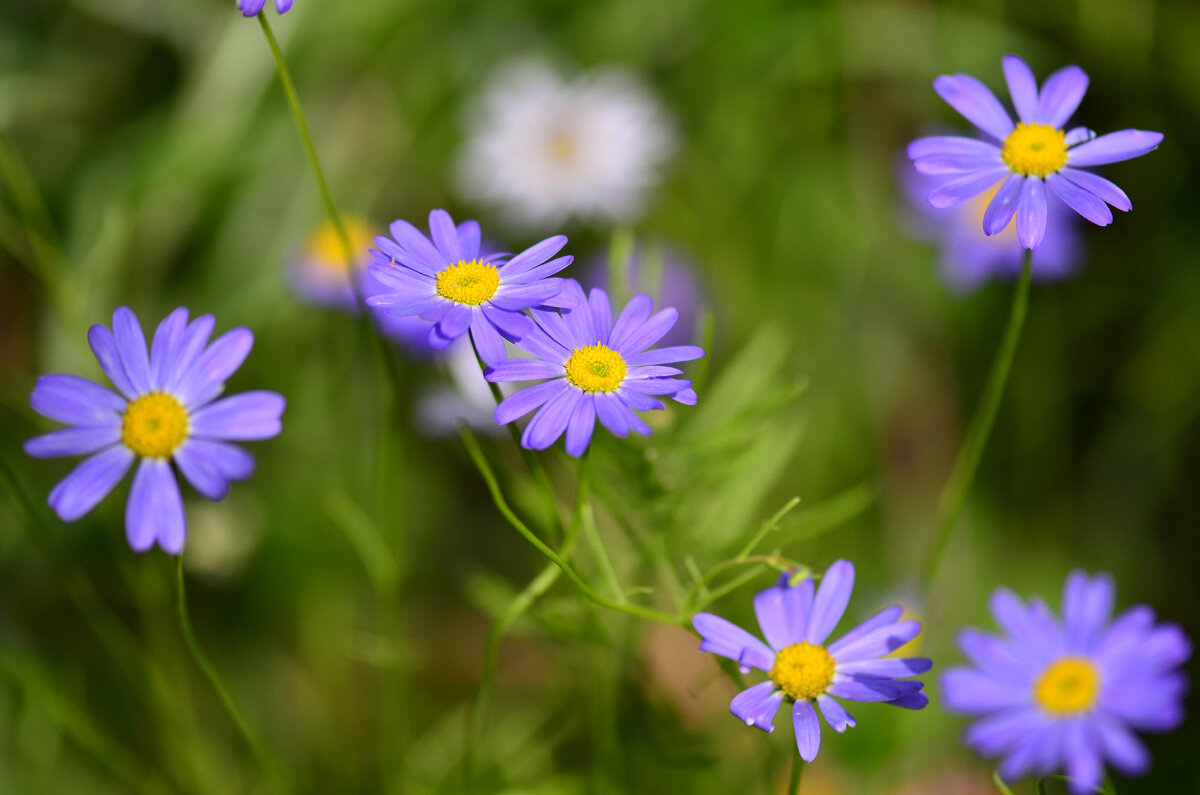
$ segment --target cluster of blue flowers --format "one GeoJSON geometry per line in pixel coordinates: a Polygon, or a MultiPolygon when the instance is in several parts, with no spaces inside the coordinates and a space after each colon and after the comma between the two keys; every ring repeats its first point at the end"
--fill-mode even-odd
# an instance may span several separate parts
{"type": "MultiPolygon", "coordinates": [[[[586,292],[576,280],[559,276],[572,262],[564,235],[551,236],[514,255],[486,252],[477,222],[456,223],[444,209],[429,214],[429,236],[404,220],[394,221],[389,236],[377,236],[360,284],[376,317],[438,351],[467,336],[489,382],[539,382],[506,396],[494,409],[493,421],[504,426],[530,414],[520,444],[544,451],[565,436],[565,452],[578,458],[589,448],[597,421],[616,437],[652,432],[637,412],[664,409],[663,398],[694,406],[698,396],[677,364],[705,356],[702,348],[687,344],[655,348],[680,318],[674,307],[655,311],[653,297],[640,293],[617,311],[602,288],[586,292]]],[[[280,433],[285,399],[274,392],[254,391],[222,398],[224,385],[250,353],[254,337],[248,329],[234,329],[209,342],[216,320],[177,309],[158,325],[149,347],[135,313],[123,306],[113,313],[111,328],[95,324],[87,338],[113,390],[69,374],[39,377],[29,400],[36,411],[68,426],[31,439],[24,447],[32,457],[88,456],[49,493],[49,504],[63,521],[76,521],[99,503],[138,461],[124,519],[130,548],[180,554],[185,545],[186,519],[175,469],[204,497],[216,501],[254,472],[254,457],[233,442],[269,439],[280,433]]],[[[1149,607],[1134,607],[1113,618],[1114,588],[1110,578],[1074,572],[1065,581],[1060,618],[1038,598],[1026,603],[1002,587],[990,604],[1002,636],[964,629],[958,642],[970,665],[948,669],[942,677],[944,707],[979,718],[966,732],[966,741],[982,755],[1000,758],[1004,778],[1066,770],[1075,793],[1099,786],[1107,763],[1130,775],[1146,771],[1150,758],[1133,731],[1166,731],[1180,724],[1186,683],[1178,668],[1190,655],[1190,644],[1177,625],[1157,623],[1149,607]]],[[[1103,226],[1113,221],[1109,206],[1128,212],[1131,201],[1115,184],[1082,169],[1144,155],[1159,145],[1161,134],[1131,129],[1098,137],[1085,127],[1066,128],[1087,89],[1088,77],[1076,66],[1054,73],[1040,89],[1025,62],[1009,55],[1003,64],[1018,123],[983,84],[968,75],[942,76],[933,83],[938,94],[993,140],[938,136],[918,139],[907,148],[917,172],[938,178],[927,197],[932,208],[947,208],[995,188],[982,217],[982,232],[994,236],[1014,223],[1021,246],[1032,250],[1042,242],[1048,219],[1047,190],[1086,219],[1103,226]]],[[[933,667],[927,658],[902,655],[922,627],[890,606],[830,642],[849,604],[856,576],[853,564],[839,559],[821,576],[788,572],[752,602],[765,641],[711,613],[693,616],[703,650],[735,661],[744,675],[758,669],[767,678],[734,696],[730,712],[750,726],[771,733],[778,708],[790,703],[798,753],[807,762],[816,758],[820,744],[820,714],[836,733],[857,725],[841,701],[876,702],[918,711],[930,703],[919,677],[933,667]]],[[[356,307],[357,291],[333,280],[337,303],[356,307]]],[[[237,0],[246,17],[262,13],[265,0],[237,0]]],[[[275,0],[278,13],[289,11],[291,0],[275,0]]]]}

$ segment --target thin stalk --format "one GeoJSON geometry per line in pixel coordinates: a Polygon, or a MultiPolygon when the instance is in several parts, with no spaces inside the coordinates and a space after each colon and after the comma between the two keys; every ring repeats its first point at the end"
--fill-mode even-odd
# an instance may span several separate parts
{"type": "Polygon", "coordinates": [[[604,577],[617,600],[623,603],[628,602],[612,562],[597,530],[594,514],[589,510],[583,519],[583,533],[604,577]]]}
{"type": "Polygon", "coordinates": [[[800,791],[801,781],[804,765],[803,759],[797,754],[794,757],[788,787],[786,791],[788,795],[798,795],[800,791]]]}
{"type": "Polygon", "coordinates": [[[951,473],[940,497],[934,542],[923,573],[923,593],[928,594],[965,506],[966,500],[990,436],[1005,390],[1019,344],[1028,308],[1031,280],[1031,250],[1026,250],[1020,278],[1015,290],[1005,331],[980,401],[958,453],[951,473]]]}
{"type": "Polygon", "coordinates": [[[563,571],[586,598],[606,608],[645,619],[678,626],[682,623],[678,616],[651,608],[629,603],[622,603],[606,598],[597,592],[557,553],[528,528],[509,506],[500,488],[495,474],[483,453],[477,439],[472,431],[464,425],[460,427],[460,434],[470,457],[484,479],[495,505],[505,519],[534,547],[563,571]]]}
{"type": "MultiPolygon", "coordinates": [[[[560,577],[562,571],[554,562],[546,565],[530,583],[509,604],[494,623],[487,638],[480,684],[470,713],[465,754],[467,761],[465,766],[469,788],[473,771],[473,753],[482,737],[495,680],[500,644],[510,628],[560,577]]],[[[588,503],[588,490],[587,455],[581,459],[574,513],[565,536],[561,554],[565,560],[569,560],[574,548],[588,503]]]]}
{"type": "Polygon", "coordinates": [[[177,585],[177,602],[179,623],[187,646],[193,658],[213,687],[234,723],[271,778],[277,790],[289,793],[292,789],[282,765],[273,755],[260,735],[250,722],[220,674],[204,652],[194,634],[187,611],[183,558],[180,554],[176,562],[177,585]]]}

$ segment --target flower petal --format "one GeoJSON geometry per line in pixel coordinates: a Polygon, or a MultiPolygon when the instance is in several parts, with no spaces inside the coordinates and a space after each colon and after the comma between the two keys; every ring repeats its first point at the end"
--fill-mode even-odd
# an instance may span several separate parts
{"type": "Polygon", "coordinates": [[[226,381],[244,362],[253,345],[254,338],[252,332],[245,328],[235,328],[216,339],[188,370],[181,380],[175,395],[186,408],[193,409],[204,405],[220,394],[226,381]]]}
{"type": "Polygon", "coordinates": [[[524,430],[521,441],[522,445],[528,449],[543,450],[552,446],[565,431],[576,406],[583,397],[582,391],[571,389],[564,389],[541,408],[524,430]]]}
{"type": "Polygon", "coordinates": [[[39,377],[30,395],[30,406],[40,414],[54,420],[75,425],[98,426],[120,426],[121,416],[127,406],[127,402],[111,391],[89,380],[69,374],[53,374],[39,377]]]}
{"type": "Polygon", "coordinates": [[[641,435],[648,435],[652,434],[652,429],[625,404],[615,393],[596,393],[595,400],[598,418],[603,425],[616,436],[624,438],[631,430],[641,435]]]}
{"type": "Polygon", "coordinates": [[[1068,150],[1068,164],[1073,167],[1095,166],[1124,161],[1141,156],[1157,148],[1163,138],[1162,133],[1128,129],[1102,136],[1068,150]]]}
{"type": "Polygon", "coordinates": [[[942,209],[956,205],[981,193],[994,185],[1010,173],[1006,167],[1000,167],[961,177],[939,185],[930,192],[927,198],[928,203],[936,209],[942,209]]]}
{"type": "Polygon", "coordinates": [[[730,712],[749,726],[755,727],[770,734],[774,730],[773,719],[783,701],[783,694],[772,681],[766,681],[742,691],[735,695],[730,704],[730,712]]]}
{"type": "Polygon", "coordinates": [[[504,399],[496,408],[493,415],[496,422],[501,425],[507,424],[540,407],[561,392],[573,388],[567,385],[565,379],[550,380],[521,390],[504,399]]]}
{"type": "Polygon", "coordinates": [[[1087,90],[1089,79],[1086,73],[1077,66],[1070,65],[1054,73],[1043,83],[1038,102],[1038,120],[1057,129],[1064,127],[1077,108],[1087,90]]]}
{"type": "Polygon", "coordinates": [[[186,532],[186,523],[182,501],[177,482],[168,462],[163,459],[144,458],[141,463],[135,476],[126,508],[126,532],[129,545],[136,552],[146,552],[157,542],[167,554],[178,555],[183,549],[186,532]]]}
{"type": "MultiPolygon", "coordinates": [[[[844,635],[828,647],[830,652],[836,657],[838,653],[869,633],[885,625],[893,624],[902,614],[903,608],[899,606],[893,606],[880,611],[844,635]]],[[[811,580],[806,580],[810,591],[809,606],[812,602],[811,593],[812,586],[811,580]]],[[[804,626],[807,627],[807,618],[804,626]]]]}
{"type": "Polygon", "coordinates": [[[653,315],[635,331],[627,337],[616,350],[624,356],[631,356],[644,351],[656,343],[671,330],[678,320],[678,311],[673,308],[666,308],[653,315]]]}
{"type": "Polygon", "coordinates": [[[168,382],[176,367],[176,357],[178,345],[182,342],[188,319],[188,309],[180,307],[167,316],[158,326],[153,339],[150,356],[150,381],[153,389],[161,391],[165,389],[168,382]]]}
{"type": "Polygon", "coordinates": [[[476,312],[473,316],[470,328],[471,338],[475,348],[483,362],[489,366],[504,362],[507,355],[505,344],[503,339],[487,317],[483,312],[476,312]]]}
{"type": "Polygon", "coordinates": [[[1037,122],[1038,105],[1039,98],[1036,80],[1029,66],[1021,58],[1010,54],[1003,57],[1003,70],[1014,106],[1021,121],[1027,123],[1037,122]]]}
{"type": "Polygon", "coordinates": [[[840,703],[826,695],[819,695],[816,700],[822,714],[835,732],[844,733],[847,728],[856,727],[856,721],[840,703]]]}
{"type": "Polygon", "coordinates": [[[460,247],[461,257],[466,260],[476,259],[479,254],[481,238],[480,225],[472,219],[458,224],[457,229],[457,235],[460,247]]]}
{"type": "Polygon", "coordinates": [[[1131,202],[1123,190],[1110,181],[1098,175],[1085,171],[1069,168],[1064,168],[1059,172],[1059,176],[1074,183],[1079,187],[1097,196],[1117,209],[1128,213],[1132,208],[1131,202]]]}
{"type": "Polygon", "coordinates": [[[566,452],[573,457],[579,457],[586,451],[593,434],[596,418],[595,402],[592,395],[584,395],[582,400],[578,403],[568,423],[565,442],[566,452]]]}
{"type": "Polygon", "coordinates": [[[818,645],[823,644],[843,615],[853,590],[855,572],[853,564],[845,560],[838,560],[833,563],[826,572],[817,591],[805,639],[809,642],[818,645]]]}
{"type": "Polygon", "coordinates": [[[837,669],[838,673],[853,674],[863,674],[868,676],[901,678],[926,673],[932,666],[932,661],[924,658],[884,658],[882,659],[865,660],[838,664],[837,669]]]}
{"type": "Polygon", "coordinates": [[[983,155],[937,155],[921,158],[913,161],[913,166],[918,173],[928,175],[961,174],[975,173],[1005,166],[997,150],[983,155]]]}
{"type": "Polygon", "coordinates": [[[907,156],[913,160],[929,157],[942,156],[962,156],[983,158],[990,156],[999,156],[1000,150],[994,143],[983,141],[977,139],[958,136],[932,136],[918,139],[909,144],[907,148],[907,156]]]}
{"type": "Polygon", "coordinates": [[[192,437],[175,453],[174,461],[191,485],[201,494],[211,500],[221,500],[229,490],[230,481],[244,480],[253,474],[256,462],[250,453],[235,445],[192,437]]]}
{"type": "Polygon", "coordinates": [[[774,652],[764,643],[746,631],[722,618],[707,612],[695,615],[692,622],[694,628],[702,637],[700,651],[713,653],[738,662],[743,673],[748,673],[751,667],[767,672],[773,666],[775,658],[774,652]]]}
{"type": "Polygon", "coordinates": [[[963,667],[956,667],[945,671],[941,679],[943,703],[948,710],[969,713],[983,713],[1020,706],[1029,702],[1032,693],[1028,687],[997,679],[975,670],[963,667]]]}
{"type": "Polygon", "coordinates": [[[78,426],[60,429],[28,440],[23,445],[26,454],[36,458],[46,458],[89,454],[119,442],[121,438],[121,428],[117,423],[105,426],[78,426]]]}
{"type": "Polygon", "coordinates": [[[1007,178],[986,209],[983,218],[983,231],[988,235],[994,235],[1003,231],[1009,224],[1016,211],[1023,184],[1026,178],[1019,174],[1012,174],[1007,178]]]}
{"type": "Polygon", "coordinates": [[[980,129],[998,140],[1004,140],[1013,129],[1013,122],[993,93],[981,82],[972,76],[964,74],[939,76],[933,83],[934,90],[951,106],[980,129]]]}
{"type": "Polygon", "coordinates": [[[1018,237],[1022,246],[1027,249],[1035,249],[1041,242],[1045,232],[1047,215],[1045,185],[1041,179],[1026,179],[1021,190],[1016,218],[1018,237]]]}
{"type": "Polygon", "coordinates": [[[88,341],[105,374],[120,393],[130,400],[135,399],[138,395],[127,375],[120,357],[115,337],[109,329],[101,324],[95,324],[88,330],[88,341]]]}
{"type": "Polygon", "coordinates": [[[448,263],[457,263],[463,259],[461,248],[458,238],[457,230],[451,217],[444,209],[434,209],[429,216],[429,223],[432,239],[438,251],[448,263]]]}
{"type": "Polygon", "coordinates": [[[633,366],[667,364],[677,362],[693,360],[704,357],[705,351],[698,346],[684,345],[653,349],[629,356],[625,358],[626,364],[633,366]]]}
{"type": "Polygon", "coordinates": [[[563,366],[535,359],[509,359],[499,364],[488,367],[486,374],[486,380],[493,382],[507,382],[537,380],[562,377],[565,371],[563,366]]]}
{"type": "Polygon", "coordinates": [[[175,393],[194,362],[204,351],[215,325],[215,317],[210,314],[198,317],[188,324],[179,341],[173,359],[173,366],[167,376],[163,387],[164,391],[175,393]]]}
{"type": "Polygon", "coordinates": [[[791,630],[785,605],[785,585],[781,587],[777,585],[759,592],[754,598],[754,609],[759,625],[768,644],[776,651],[781,650],[790,644],[791,630]]]}
{"type": "Polygon", "coordinates": [[[196,411],[190,418],[190,434],[229,440],[259,440],[272,438],[281,432],[281,417],[286,405],[284,397],[274,392],[258,390],[245,392],[216,401],[196,411]]]}
{"type": "Polygon", "coordinates": [[[1055,195],[1084,218],[1099,226],[1106,226],[1112,223],[1113,216],[1106,203],[1095,195],[1057,174],[1051,174],[1046,179],[1046,184],[1055,195]]]}
{"type": "Polygon", "coordinates": [[[560,251],[567,244],[567,237],[558,235],[543,240],[512,257],[500,270],[501,278],[511,278],[547,261],[560,251]]]}
{"type": "Polygon", "coordinates": [[[639,294],[633,297],[619,315],[609,336],[607,345],[615,350],[621,349],[628,338],[648,320],[653,311],[653,300],[649,295],[639,294]]]}
{"type": "Polygon", "coordinates": [[[793,722],[797,747],[801,757],[806,762],[812,762],[818,754],[820,742],[820,724],[812,703],[806,700],[795,701],[793,709],[793,722]]]}
{"type": "Polygon", "coordinates": [[[922,630],[918,621],[900,621],[879,626],[850,640],[850,633],[827,648],[839,663],[843,663],[876,658],[889,654],[912,640],[922,630]]]}
{"type": "Polygon", "coordinates": [[[128,307],[123,306],[115,310],[112,318],[113,330],[119,354],[126,374],[135,392],[140,395],[153,390],[150,378],[149,360],[144,335],[136,316],[128,307]]]}
{"type": "Polygon", "coordinates": [[[53,488],[48,496],[48,504],[64,522],[72,522],[84,516],[110,492],[122,478],[134,459],[134,454],[125,445],[114,445],[87,458],[53,488]]]}

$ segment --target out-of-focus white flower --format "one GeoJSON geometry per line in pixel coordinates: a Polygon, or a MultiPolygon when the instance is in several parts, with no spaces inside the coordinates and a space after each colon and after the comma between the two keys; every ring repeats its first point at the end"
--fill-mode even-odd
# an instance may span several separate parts
{"type": "Polygon", "coordinates": [[[415,409],[418,430],[433,436],[442,436],[456,434],[460,424],[465,424],[477,431],[498,435],[503,429],[493,418],[496,402],[484,377],[473,347],[467,339],[460,339],[451,346],[444,360],[452,384],[442,384],[424,389],[418,397],[415,409]]]}
{"type": "Polygon", "coordinates": [[[549,227],[572,217],[588,220],[628,221],[642,209],[646,191],[658,181],[660,169],[675,148],[672,128],[661,106],[634,75],[617,69],[597,70],[569,82],[542,63],[522,62],[502,70],[466,118],[467,140],[459,165],[459,181],[466,195],[494,204],[515,225],[536,228],[549,227]]]}

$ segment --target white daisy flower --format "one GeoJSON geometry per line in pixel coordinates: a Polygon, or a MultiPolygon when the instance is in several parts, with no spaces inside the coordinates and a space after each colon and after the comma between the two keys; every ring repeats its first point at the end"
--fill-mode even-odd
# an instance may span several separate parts
{"type": "Polygon", "coordinates": [[[628,221],[642,210],[646,191],[658,181],[661,167],[675,149],[672,127],[659,103],[633,75],[619,70],[599,70],[567,82],[543,63],[522,62],[502,70],[467,116],[467,140],[459,165],[459,180],[464,193],[483,202],[496,204],[512,224],[529,228],[547,228],[572,217],[587,220],[628,221]]]}

